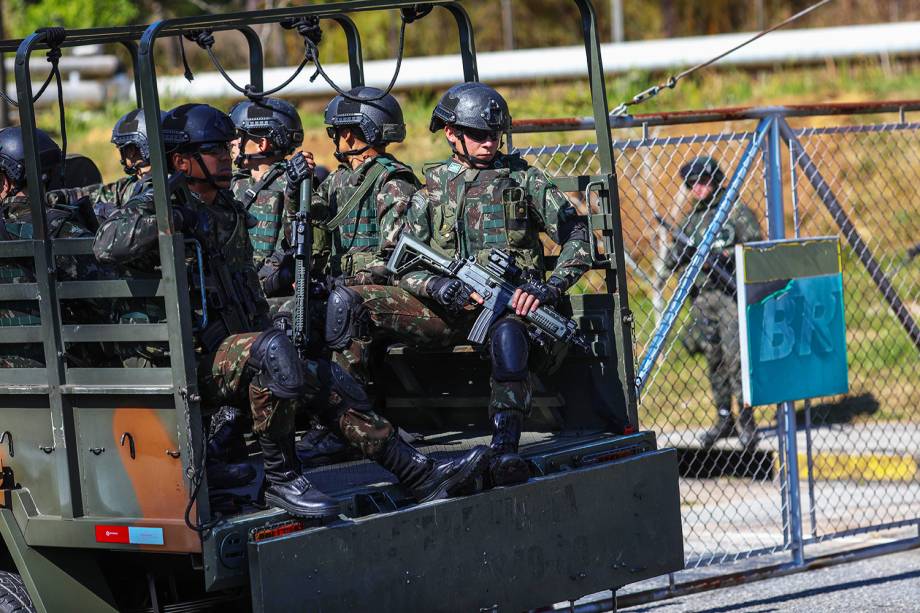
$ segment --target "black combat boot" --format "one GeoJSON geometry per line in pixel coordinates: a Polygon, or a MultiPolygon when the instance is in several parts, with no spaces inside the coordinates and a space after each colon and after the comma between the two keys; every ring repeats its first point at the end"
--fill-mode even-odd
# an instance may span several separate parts
{"type": "Polygon", "coordinates": [[[718,408],[718,415],[716,423],[699,437],[703,449],[708,449],[712,447],[717,440],[735,436],[735,424],[730,408],[718,408]]]}
{"type": "Polygon", "coordinates": [[[223,406],[212,416],[208,433],[206,469],[209,487],[213,489],[230,489],[244,486],[254,480],[257,473],[249,463],[233,461],[246,458],[246,447],[241,427],[242,416],[235,407],[223,406]]]}
{"type": "Polygon", "coordinates": [[[744,450],[753,450],[761,439],[757,431],[753,409],[748,406],[743,406],[739,414],[738,427],[739,440],[744,450]]]}
{"type": "Polygon", "coordinates": [[[490,457],[490,449],[484,445],[476,446],[461,457],[450,461],[439,462],[428,456],[401,439],[397,434],[393,433],[386,441],[379,455],[376,459],[382,466],[394,474],[420,503],[474,492],[477,488],[476,482],[484,473],[490,457]]]}
{"type": "Polygon", "coordinates": [[[286,431],[280,434],[262,433],[258,437],[263,453],[266,482],[265,499],[266,504],[278,507],[292,515],[303,518],[324,518],[339,515],[339,502],[315,488],[300,472],[294,449],[293,432],[286,431]]]}
{"type": "Polygon", "coordinates": [[[506,486],[526,482],[530,476],[529,464],[519,455],[519,444],[525,415],[518,411],[499,411],[492,415],[493,436],[490,445],[493,455],[490,465],[490,471],[491,481],[494,486],[506,486]]]}
{"type": "Polygon", "coordinates": [[[359,451],[346,443],[343,439],[330,429],[315,423],[296,444],[296,454],[303,467],[310,468],[358,459],[362,457],[359,451]]]}

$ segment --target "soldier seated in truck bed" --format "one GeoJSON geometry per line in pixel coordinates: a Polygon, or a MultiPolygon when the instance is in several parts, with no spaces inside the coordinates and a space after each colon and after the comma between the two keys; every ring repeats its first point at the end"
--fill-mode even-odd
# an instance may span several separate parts
{"type": "MultiPolygon", "coordinates": [[[[302,359],[290,339],[282,331],[271,327],[266,317],[268,308],[254,269],[245,211],[229,190],[231,174],[229,143],[235,136],[234,126],[225,113],[204,104],[185,104],[169,111],[161,124],[170,171],[187,176],[189,193],[177,188],[171,208],[174,228],[199,242],[203,253],[207,304],[198,307],[207,311],[209,325],[194,334],[203,404],[213,410],[225,403],[250,406],[254,432],[261,448],[266,480],[265,501],[296,516],[322,518],[339,514],[339,502],[318,490],[302,473],[294,451],[294,420],[297,401],[302,401],[370,459],[392,472],[417,500],[424,501],[456,495],[474,489],[489,459],[489,449],[480,445],[453,461],[437,462],[402,440],[388,421],[371,411],[364,389],[339,367],[324,360],[302,359]]],[[[152,271],[159,263],[157,222],[151,192],[134,198],[99,227],[93,249],[99,261],[152,271]]]]}

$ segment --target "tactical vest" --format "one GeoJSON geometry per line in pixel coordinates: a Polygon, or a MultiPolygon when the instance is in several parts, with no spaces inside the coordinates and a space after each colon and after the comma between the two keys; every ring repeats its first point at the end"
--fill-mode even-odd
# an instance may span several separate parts
{"type": "MultiPolygon", "coordinates": [[[[447,163],[426,169],[425,174],[429,197],[435,195],[439,199],[429,202],[432,228],[432,242],[443,252],[462,257],[475,256],[480,263],[486,263],[490,252],[494,248],[506,250],[514,255],[519,266],[543,271],[543,252],[536,223],[530,208],[532,197],[526,190],[525,178],[519,170],[505,167],[484,169],[472,172],[456,162],[447,163]]],[[[508,161],[514,165],[516,157],[508,161]]]]}
{"type": "MultiPolygon", "coordinates": [[[[199,207],[199,215],[206,220],[202,232],[207,239],[202,245],[204,260],[204,292],[207,302],[207,327],[198,331],[198,339],[203,350],[207,352],[213,351],[222,340],[230,335],[258,330],[264,322],[259,319],[265,315],[262,306],[264,300],[259,282],[251,263],[252,250],[246,226],[246,213],[238,202],[227,192],[222,196],[230,206],[199,207]]],[[[196,252],[190,251],[188,255],[192,304],[200,307],[202,284],[196,252]]]]}
{"type": "Polygon", "coordinates": [[[386,182],[399,178],[414,184],[418,182],[410,168],[387,156],[377,156],[368,167],[361,180],[356,185],[349,181],[343,186],[336,190],[333,212],[338,219],[345,207],[350,206],[348,210],[337,224],[327,224],[333,235],[332,266],[335,275],[340,270],[343,275],[350,276],[365,268],[376,259],[381,247],[380,229],[377,218],[377,197],[386,182]],[[357,203],[351,203],[356,194],[359,199],[357,203]],[[370,180],[370,184],[364,185],[370,180]]]}
{"type": "Polygon", "coordinates": [[[259,182],[254,182],[249,175],[240,174],[235,177],[233,188],[234,195],[255,222],[249,226],[248,232],[257,265],[274,252],[284,223],[285,198],[284,193],[284,164],[280,162],[272,166],[259,182]]]}

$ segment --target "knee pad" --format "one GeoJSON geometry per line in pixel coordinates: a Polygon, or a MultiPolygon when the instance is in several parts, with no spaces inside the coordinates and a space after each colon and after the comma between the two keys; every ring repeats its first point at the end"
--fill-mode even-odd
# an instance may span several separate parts
{"type": "Polygon", "coordinates": [[[329,406],[337,415],[348,409],[353,409],[360,412],[370,411],[370,401],[364,388],[357,380],[338,364],[325,361],[319,362],[318,374],[322,387],[328,390],[329,406]]]}
{"type": "Polygon", "coordinates": [[[528,379],[529,340],[525,324],[513,318],[506,317],[499,320],[492,328],[490,348],[492,363],[492,377],[497,381],[520,381],[528,379]]]}
{"type": "Polygon", "coordinates": [[[276,329],[271,329],[262,333],[253,343],[249,360],[249,365],[258,371],[258,380],[261,385],[269,389],[273,395],[279,398],[292,399],[300,397],[306,390],[306,377],[302,362],[293,344],[283,331],[276,329]]]}
{"type": "Polygon", "coordinates": [[[348,287],[338,286],[330,293],[327,304],[325,328],[325,337],[326,343],[332,350],[341,350],[347,347],[353,338],[360,338],[368,333],[367,327],[368,315],[367,310],[363,303],[363,298],[359,293],[348,287]]]}

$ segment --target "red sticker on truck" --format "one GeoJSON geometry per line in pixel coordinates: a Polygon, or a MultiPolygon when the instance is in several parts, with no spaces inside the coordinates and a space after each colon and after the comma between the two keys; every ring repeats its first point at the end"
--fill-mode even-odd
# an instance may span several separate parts
{"type": "Polygon", "coordinates": [[[95,529],[96,542],[107,543],[118,543],[129,544],[129,531],[127,526],[97,525],[95,529]]]}

